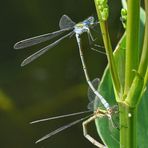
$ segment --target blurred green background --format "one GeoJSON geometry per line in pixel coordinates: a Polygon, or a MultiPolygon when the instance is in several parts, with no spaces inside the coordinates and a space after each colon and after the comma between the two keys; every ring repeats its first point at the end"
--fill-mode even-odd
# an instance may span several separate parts
{"type": "MultiPolygon", "coordinates": [[[[1,1],[0,10],[0,34],[0,97],[0,148],[45,148],[49,147],[56,148],[64,147],[65,148],[84,147],[86,148],[95,147],[83,137],[82,128],[81,123],[56,135],[36,145],[35,141],[41,137],[57,128],[74,120],[79,117],[74,117],[47,122],[34,125],[30,125],[29,122],[37,119],[86,110],[87,102],[88,104],[87,93],[87,88],[79,56],[79,53],[75,38],[67,39],[35,61],[24,67],[20,67],[21,62],[28,56],[47,44],[42,44],[31,48],[20,50],[14,50],[13,46],[17,41],[34,36],[55,31],[59,29],[58,24],[60,18],[63,14],[67,14],[76,22],[81,21],[91,15],[97,17],[93,0],[63,0],[59,1],[51,0],[7,0],[1,1]]],[[[93,51],[89,49],[88,41],[86,35],[83,35],[83,45],[86,49],[84,52],[88,69],[91,79],[102,76],[106,63],[106,56],[93,51]]],[[[121,6],[120,1],[110,1],[110,13],[109,26],[113,48],[121,36],[123,30],[119,19],[121,6]]],[[[101,33],[94,33],[97,38],[97,42],[103,46],[101,33]]],[[[90,133],[98,138],[99,138],[96,133],[94,123],[90,127],[90,133]]],[[[99,28],[96,29],[99,32],[99,28]]]]}

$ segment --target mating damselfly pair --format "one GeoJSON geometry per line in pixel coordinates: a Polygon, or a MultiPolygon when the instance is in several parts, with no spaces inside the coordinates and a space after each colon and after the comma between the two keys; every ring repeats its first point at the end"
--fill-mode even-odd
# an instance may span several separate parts
{"type": "MultiPolygon", "coordinates": [[[[92,17],[92,16],[79,23],[76,23],[70,19],[67,15],[63,15],[60,20],[59,23],[60,30],[50,33],[38,36],[23,40],[15,44],[14,47],[16,49],[20,49],[28,47],[47,41],[56,37],[64,33],[68,33],[65,35],[64,35],[60,38],[54,42],[47,46],[41,49],[33,54],[27,58],[22,62],[21,66],[24,66],[36,59],[42,55],[50,49],[58,44],[64,39],[67,37],[71,37],[74,35],[75,35],[77,42],[79,50],[81,60],[85,76],[87,82],[90,88],[93,92],[94,94],[100,101],[103,105],[105,109],[101,111],[100,109],[96,110],[96,112],[94,115],[95,117],[102,116],[108,116],[111,120],[112,109],[109,104],[104,98],[96,89],[93,85],[89,77],[86,67],[85,61],[83,56],[83,52],[81,40],[81,33],[82,35],[85,31],[88,35],[89,42],[91,42],[91,45],[94,41],[94,39],[91,33],[91,29],[99,23],[92,17]]],[[[85,136],[93,143],[95,143],[94,139],[91,138],[93,137],[85,136]]],[[[38,141],[38,142],[44,139],[48,138],[48,135],[46,138],[46,136],[42,138],[38,141]]],[[[74,122],[73,123],[69,125],[72,125],[76,123],[76,122],[80,122],[79,120],[74,122]]],[[[86,118],[80,119],[81,121],[87,118],[88,117],[84,117],[86,118]]],[[[100,146],[98,142],[96,141],[98,147],[100,146]]],[[[86,130],[84,130],[86,134],[83,135],[87,135],[86,130]]],[[[55,134],[57,131],[54,132],[54,133],[55,134]]]]}

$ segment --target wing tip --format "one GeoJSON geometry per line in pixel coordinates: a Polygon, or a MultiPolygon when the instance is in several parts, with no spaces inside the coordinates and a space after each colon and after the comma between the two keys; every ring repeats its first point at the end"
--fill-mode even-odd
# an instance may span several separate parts
{"type": "Polygon", "coordinates": [[[48,138],[44,136],[44,137],[41,138],[36,141],[35,144],[37,144],[46,139],[48,138]]]}
{"type": "Polygon", "coordinates": [[[41,140],[40,139],[36,141],[35,144],[38,144],[41,140]]]}
{"type": "Polygon", "coordinates": [[[25,59],[21,64],[21,67],[23,67],[28,64],[25,59]]]}
{"type": "Polygon", "coordinates": [[[20,49],[19,43],[21,42],[18,42],[14,44],[13,48],[17,50],[18,49],[20,49]]]}

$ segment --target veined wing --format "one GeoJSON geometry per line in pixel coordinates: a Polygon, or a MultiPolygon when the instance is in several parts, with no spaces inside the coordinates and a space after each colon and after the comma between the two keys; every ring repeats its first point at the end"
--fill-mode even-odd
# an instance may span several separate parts
{"type": "Polygon", "coordinates": [[[69,114],[62,115],[53,117],[46,118],[37,120],[30,122],[30,124],[38,123],[51,120],[59,119],[69,117],[83,114],[91,112],[90,110],[86,110],[88,111],[83,111],[69,114]]]}
{"type": "Polygon", "coordinates": [[[67,31],[71,30],[71,28],[65,28],[54,32],[45,34],[30,38],[17,42],[14,46],[14,49],[21,49],[35,45],[46,41],[58,36],[63,33],[67,31]]]}
{"type": "Polygon", "coordinates": [[[61,20],[60,18],[59,25],[60,29],[71,28],[71,29],[74,28],[74,27],[76,23],[71,20],[71,18],[66,15],[62,15],[61,20]]]}
{"type": "MultiPolygon", "coordinates": [[[[88,104],[87,108],[91,110],[94,110],[94,102],[96,97],[97,97],[90,87],[88,89],[88,98],[90,103],[88,104]]],[[[92,84],[97,91],[99,86],[100,80],[99,78],[95,78],[92,82],[92,84]]]]}
{"type": "Polygon", "coordinates": [[[50,49],[58,44],[65,38],[71,35],[72,33],[73,35],[73,31],[63,36],[62,37],[51,44],[41,49],[33,54],[27,58],[22,62],[21,66],[24,66],[28,64],[36,59],[42,55],[50,49]]]}
{"type": "MultiPolygon", "coordinates": [[[[88,98],[90,102],[94,100],[96,95],[94,93],[90,87],[88,89],[88,98]]],[[[96,90],[98,90],[99,82],[100,84],[100,79],[99,78],[95,78],[92,82],[92,84],[96,90]]]]}
{"type": "Polygon", "coordinates": [[[89,114],[89,116],[82,118],[72,122],[57,129],[48,134],[36,141],[36,143],[38,143],[48,138],[49,138],[54,135],[72,126],[84,120],[89,117],[91,116],[89,114]]]}

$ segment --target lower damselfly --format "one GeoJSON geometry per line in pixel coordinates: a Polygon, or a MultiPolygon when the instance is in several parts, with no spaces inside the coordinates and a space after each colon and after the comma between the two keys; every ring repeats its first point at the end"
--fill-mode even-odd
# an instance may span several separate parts
{"type": "Polygon", "coordinates": [[[59,23],[60,30],[42,35],[26,39],[18,42],[14,45],[14,49],[20,49],[32,46],[49,40],[62,34],[68,32],[66,35],[64,35],[60,38],[54,42],[36,52],[30,56],[25,59],[22,63],[21,66],[24,66],[36,59],[42,55],[46,52],[53,47],[57,45],[64,39],[67,37],[71,37],[74,35],[75,35],[79,49],[80,56],[84,72],[86,80],[89,86],[97,97],[98,97],[106,109],[109,110],[110,108],[109,104],[107,102],[98,92],[93,86],[90,80],[87,70],[85,62],[83,55],[83,52],[81,42],[81,33],[82,35],[85,31],[88,35],[88,38],[90,42],[93,42],[94,40],[92,35],[90,29],[94,27],[94,26],[99,23],[97,21],[96,23],[94,17],[91,16],[86,19],[83,21],[76,24],[75,22],[70,19],[67,15],[63,15],[60,20],[59,23]]]}
{"type": "MultiPolygon", "coordinates": [[[[89,103],[87,107],[88,109],[87,111],[83,111],[75,113],[74,113],[63,115],[48,118],[37,120],[29,123],[33,124],[45,121],[53,120],[61,118],[65,118],[66,117],[79,115],[81,114],[93,112],[91,114],[79,119],[72,122],[57,129],[44,136],[35,142],[38,143],[66,129],[81,122],[84,122],[82,123],[83,127],[83,134],[91,143],[100,148],[106,148],[106,146],[105,146],[96,140],[88,134],[87,125],[91,122],[98,118],[100,118],[107,117],[111,123],[112,127],[115,128],[112,118],[113,115],[116,114],[117,114],[118,110],[116,106],[110,108],[110,110],[102,109],[99,107],[96,108],[94,102],[96,103],[97,100],[97,104],[100,103],[100,99],[94,94],[91,88],[89,88],[88,91],[88,95],[89,103]]],[[[92,81],[92,84],[96,90],[97,89],[99,84],[99,78],[98,80],[97,78],[92,81]]]]}

